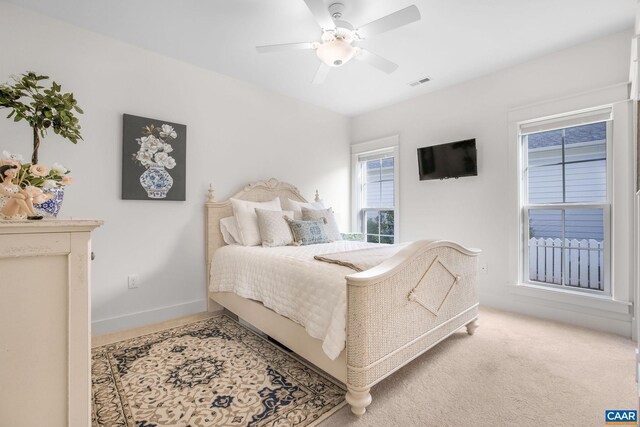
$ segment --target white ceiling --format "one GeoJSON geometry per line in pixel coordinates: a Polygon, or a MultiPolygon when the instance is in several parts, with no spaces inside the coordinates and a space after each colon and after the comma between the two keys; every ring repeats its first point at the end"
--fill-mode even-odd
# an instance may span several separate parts
{"type": "MultiPolygon", "coordinates": [[[[398,64],[399,68],[389,75],[356,60],[331,71],[322,86],[310,84],[320,62],[311,49],[258,55],[254,46],[318,40],[321,33],[318,25],[302,0],[7,0],[14,3],[141,47],[216,71],[349,116],[358,114],[455,84],[570,46],[632,27],[637,0],[340,0],[347,7],[343,18],[357,27],[415,3],[423,16],[420,21],[360,42],[361,46],[398,64]],[[409,87],[408,83],[426,76],[433,81],[416,87],[409,87]]],[[[325,0],[327,5],[339,0],[325,0]]]]}

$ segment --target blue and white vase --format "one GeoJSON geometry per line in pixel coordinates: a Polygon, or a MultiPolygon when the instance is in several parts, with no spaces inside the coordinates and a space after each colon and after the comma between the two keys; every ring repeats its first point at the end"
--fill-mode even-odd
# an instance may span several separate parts
{"type": "Polygon", "coordinates": [[[141,175],[140,180],[141,185],[147,192],[149,198],[157,199],[166,198],[168,191],[173,187],[173,180],[170,174],[165,169],[163,166],[151,166],[141,175]]]}
{"type": "Polygon", "coordinates": [[[34,203],[34,210],[40,215],[46,218],[56,218],[61,208],[63,200],[64,194],[64,187],[58,187],[50,189],[43,189],[44,194],[49,196],[48,200],[41,204],[34,203]]]}

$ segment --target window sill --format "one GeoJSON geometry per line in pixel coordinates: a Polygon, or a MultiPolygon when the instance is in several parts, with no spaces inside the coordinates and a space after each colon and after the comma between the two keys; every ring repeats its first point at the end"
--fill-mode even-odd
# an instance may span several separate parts
{"type": "Polygon", "coordinates": [[[518,295],[566,304],[585,308],[594,309],[625,315],[630,315],[632,310],[633,304],[630,302],[615,300],[608,296],[589,294],[563,289],[552,289],[534,284],[520,283],[521,284],[511,285],[511,293],[518,295]]]}

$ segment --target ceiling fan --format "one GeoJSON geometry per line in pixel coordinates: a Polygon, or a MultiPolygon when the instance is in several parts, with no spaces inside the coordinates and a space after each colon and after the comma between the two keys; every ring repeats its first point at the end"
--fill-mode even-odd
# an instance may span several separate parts
{"type": "Polygon", "coordinates": [[[341,3],[333,3],[326,9],[322,0],[304,0],[311,12],[322,29],[322,35],[320,41],[259,46],[255,48],[261,53],[306,49],[314,49],[321,62],[313,80],[313,84],[321,84],[332,67],[340,67],[353,58],[370,65],[386,73],[391,73],[397,69],[398,65],[367,50],[358,47],[356,43],[372,35],[378,34],[398,28],[421,19],[420,13],[417,7],[413,5],[397,11],[357,28],[342,19],[345,6],[341,3]]]}

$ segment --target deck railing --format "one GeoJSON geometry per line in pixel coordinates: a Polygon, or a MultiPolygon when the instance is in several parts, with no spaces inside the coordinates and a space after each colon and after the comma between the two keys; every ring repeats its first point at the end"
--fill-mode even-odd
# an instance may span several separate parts
{"type": "Polygon", "coordinates": [[[530,238],[529,243],[529,279],[535,281],[549,283],[571,287],[604,291],[605,260],[604,253],[604,242],[591,239],[564,239],[564,244],[562,239],[540,238],[530,238]]]}

